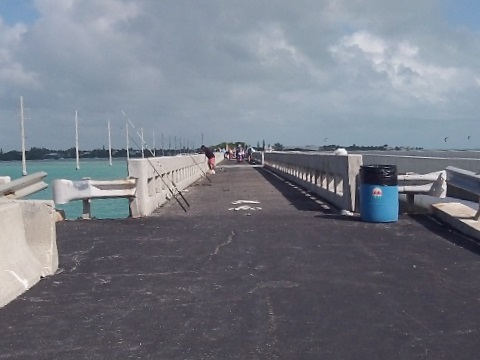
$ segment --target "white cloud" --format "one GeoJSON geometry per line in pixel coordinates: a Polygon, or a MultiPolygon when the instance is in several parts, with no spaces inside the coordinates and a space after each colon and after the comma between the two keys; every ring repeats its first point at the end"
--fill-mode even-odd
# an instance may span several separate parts
{"type": "Polygon", "coordinates": [[[356,68],[359,72],[366,61],[374,71],[385,76],[385,78],[392,90],[397,92],[405,97],[413,97],[422,102],[434,103],[446,102],[451,94],[475,86],[473,79],[476,75],[469,70],[458,67],[445,66],[429,63],[422,59],[419,47],[407,41],[389,41],[365,31],[358,31],[351,35],[343,37],[338,43],[330,48],[331,53],[345,66],[356,68]]]}
{"type": "Polygon", "coordinates": [[[446,130],[460,132],[463,127],[475,129],[480,78],[480,36],[477,32],[452,28],[442,17],[439,0],[405,1],[365,0],[275,1],[275,6],[268,0],[214,0],[203,2],[192,0],[165,1],[145,0],[36,0],[38,21],[8,26],[0,22],[0,96],[0,128],[10,130],[0,132],[0,145],[3,149],[18,148],[16,129],[9,124],[18,117],[19,96],[23,94],[31,121],[26,124],[29,146],[69,148],[73,141],[72,119],[76,108],[81,116],[81,137],[85,148],[100,147],[106,143],[105,129],[107,120],[112,120],[114,146],[124,146],[122,109],[139,126],[147,131],[189,139],[199,145],[201,133],[208,134],[204,141],[211,144],[226,140],[281,142],[285,144],[320,144],[325,137],[339,144],[363,143],[400,144],[406,139],[418,146],[435,146],[434,137],[443,140],[446,130]],[[380,134],[376,131],[386,125],[391,130],[380,134]],[[438,133],[425,136],[421,127],[438,133]]]}
{"type": "Polygon", "coordinates": [[[258,58],[261,65],[269,71],[275,70],[279,72],[294,72],[298,80],[305,80],[306,77],[310,77],[317,81],[325,81],[325,75],[319,70],[314,62],[307,54],[302,51],[301,47],[295,45],[288,39],[283,28],[277,24],[268,24],[270,25],[254,33],[250,34],[246,39],[252,51],[258,58]]]}
{"type": "Polygon", "coordinates": [[[21,59],[15,59],[15,51],[21,46],[23,37],[27,31],[26,25],[18,24],[14,26],[10,27],[4,24],[0,18],[0,80],[5,86],[4,91],[11,87],[18,86],[23,86],[36,87],[38,84],[35,73],[28,71],[26,71],[21,63],[21,59]]]}

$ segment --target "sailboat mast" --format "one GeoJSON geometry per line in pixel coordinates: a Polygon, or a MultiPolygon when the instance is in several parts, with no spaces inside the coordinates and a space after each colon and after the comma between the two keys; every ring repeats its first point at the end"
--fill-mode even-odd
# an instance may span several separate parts
{"type": "Polygon", "coordinates": [[[20,99],[20,119],[21,137],[22,157],[22,175],[25,176],[27,175],[26,164],[26,158],[25,141],[24,120],[23,96],[21,96],[20,99]]]}
{"type": "Polygon", "coordinates": [[[156,154],[155,141],[155,132],[153,132],[153,147],[152,145],[153,149],[153,155],[155,158],[156,154]]]}
{"type": "Polygon", "coordinates": [[[144,143],[145,143],[144,139],[143,128],[141,128],[141,143],[142,141],[141,150],[142,158],[144,158],[144,143]]]}
{"type": "Polygon", "coordinates": [[[78,131],[78,112],[76,109],[75,114],[75,133],[76,159],[76,169],[78,170],[80,169],[79,158],[79,150],[78,131]]]}
{"type": "Polygon", "coordinates": [[[128,161],[130,157],[129,154],[129,126],[127,122],[126,124],[126,148],[127,146],[126,153],[127,159],[128,161]]]}
{"type": "Polygon", "coordinates": [[[112,158],[111,141],[111,137],[110,124],[110,120],[108,120],[108,137],[109,155],[109,165],[112,166],[112,158]]]}

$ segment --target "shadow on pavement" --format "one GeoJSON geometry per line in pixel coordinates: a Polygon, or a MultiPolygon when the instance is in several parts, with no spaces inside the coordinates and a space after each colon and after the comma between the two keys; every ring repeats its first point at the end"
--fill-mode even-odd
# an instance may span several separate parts
{"type": "MultiPolygon", "coordinates": [[[[323,212],[327,214],[338,214],[339,210],[333,205],[297,185],[292,183],[285,179],[263,168],[256,168],[256,170],[286,198],[297,210],[308,211],[323,212]]],[[[339,215],[339,217],[344,218],[344,217],[339,215]]]]}
{"type": "Polygon", "coordinates": [[[455,245],[463,248],[477,255],[480,255],[480,244],[478,241],[463,234],[436,219],[431,216],[422,215],[421,213],[417,215],[409,215],[411,219],[415,221],[427,229],[431,232],[449,242],[455,245]]]}

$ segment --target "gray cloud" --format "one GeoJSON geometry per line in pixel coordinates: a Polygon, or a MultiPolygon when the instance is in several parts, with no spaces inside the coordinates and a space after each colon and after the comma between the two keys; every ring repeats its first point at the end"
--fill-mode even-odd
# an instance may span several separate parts
{"type": "Polygon", "coordinates": [[[477,61],[480,50],[479,33],[454,27],[443,16],[440,0],[413,1],[355,0],[244,1],[220,0],[202,1],[104,0],[100,2],[73,0],[68,1],[36,0],[35,4],[40,15],[34,23],[9,25],[0,21],[0,94],[2,106],[0,110],[0,147],[6,150],[19,148],[19,97],[23,94],[27,108],[27,145],[54,148],[68,148],[74,145],[74,111],[79,110],[81,148],[99,148],[107,143],[106,122],[112,120],[113,147],[125,147],[123,110],[139,129],[157,134],[157,146],[161,134],[188,140],[199,146],[202,132],[208,145],[226,140],[291,144],[323,144],[325,138],[336,144],[382,144],[433,147],[446,146],[442,139],[448,135],[451,147],[476,146],[464,143],[468,133],[475,141],[477,104],[480,81],[480,69],[477,61]]]}

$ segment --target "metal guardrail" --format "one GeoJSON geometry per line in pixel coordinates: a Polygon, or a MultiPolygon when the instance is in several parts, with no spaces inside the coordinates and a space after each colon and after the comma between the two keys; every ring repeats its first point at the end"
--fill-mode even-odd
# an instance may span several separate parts
{"type": "Polygon", "coordinates": [[[446,177],[446,170],[426,174],[412,174],[398,175],[399,187],[398,185],[399,193],[406,194],[407,204],[407,212],[412,212],[414,207],[415,199],[415,195],[428,195],[440,198],[445,198],[447,190],[446,177]]]}
{"type": "Polygon", "coordinates": [[[431,173],[422,175],[423,174],[412,174],[398,175],[398,181],[406,184],[403,185],[399,185],[399,192],[406,193],[423,193],[439,197],[446,197],[446,171],[439,171],[431,173]],[[418,184],[421,182],[428,182],[423,184],[418,184]]]}
{"type": "Polygon", "coordinates": [[[52,184],[53,199],[56,204],[64,204],[76,200],[82,200],[83,206],[82,219],[91,219],[91,208],[90,204],[92,199],[123,198],[131,198],[135,197],[136,191],[136,180],[131,178],[127,179],[113,180],[93,180],[86,178],[79,181],[75,181],[63,179],[55,179],[52,184]]]}
{"type": "Polygon", "coordinates": [[[479,207],[474,217],[476,221],[480,218],[480,174],[471,171],[465,170],[451,166],[446,168],[447,178],[447,183],[455,187],[459,188],[477,196],[478,197],[479,207]]]}
{"type": "Polygon", "coordinates": [[[48,184],[42,180],[47,176],[47,172],[38,172],[33,174],[27,175],[9,182],[0,185],[0,199],[20,199],[37,192],[42,190],[48,187],[48,184]]]}

